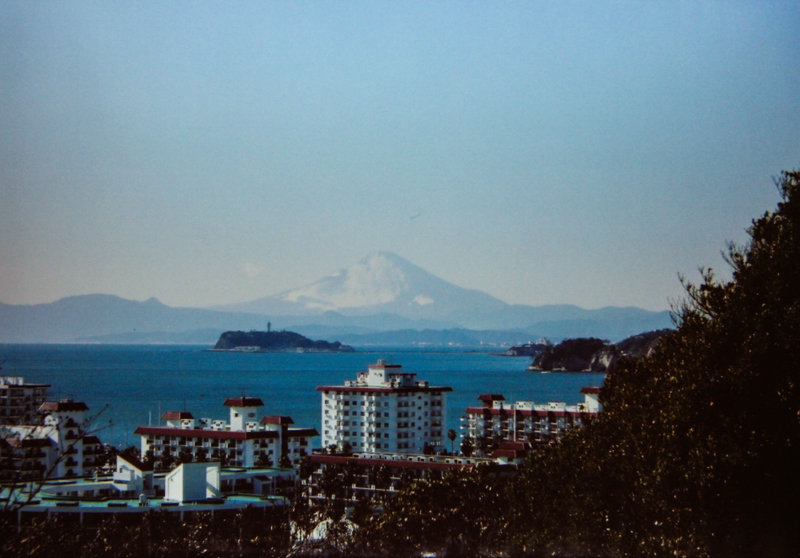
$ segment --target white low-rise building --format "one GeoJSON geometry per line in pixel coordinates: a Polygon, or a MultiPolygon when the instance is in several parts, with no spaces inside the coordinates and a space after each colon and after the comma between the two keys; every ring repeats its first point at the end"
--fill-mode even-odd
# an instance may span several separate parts
{"type": "Polygon", "coordinates": [[[103,450],[99,439],[95,436],[87,434],[87,429],[92,421],[85,416],[88,410],[87,404],[69,399],[65,399],[55,402],[44,402],[39,406],[38,415],[43,418],[42,424],[2,426],[2,445],[0,453],[3,457],[0,467],[0,478],[11,479],[30,479],[80,477],[93,472],[94,468],[102,464],[103,450]]]}
{"type": "Polygon", "coordinates": [[[49,384],[26,383],[23,377],[15,376],[0,376],[0,425],[34,425],[40,423],[39,409],[46,399],[49,384]]]}
{"type": "Polygon", "coordinates": [[[528,401],[507,402],[501,394],[483,394],[479,398],[483,406],[467,408],[461,420],[462,437],[468,436],[473,442],[482,438],[495,441],[526,442],[533,444],[540,444],[559,439],[568,430],[579,427],[586,421],[590,420],[600,412],[599,387],[585,387],[580,391],[584,396],[584,402],[572,406],[562,402],[551,402],[540,404],[528,401]]]}
{"type": "Polygon", "coordinates": [[[180,459],[181,455],[190,456],[192,461],[220,461],[225,465],[241,467],[297,466],[302,458],[310,453],[312,439],[320,434],[313,428],[292,428],[293,420],[286,416],[266,416],[258,420],[258,409],[264,405],[261,399],[250,397],[228,398],[223,405],[230,408],[230,421],[203,418],[196,420],[190,412],[167,412],[161,418],[166,421],[166,426],[140,426],[135,431],[141,438],[141,457],[146,460],[150,455],[157,462],[180,459]]]}
{"type": "Polygon", "coordinates": [[[445,436],[446,412],[445,394],[452,391],[452,387],[430,386],[428,382],[416,380],[416,374],[403,372],[400,365],[387,363],[380,359],[376,364],[368,366],[368,372],[357,373],[357,379],[338,386],[321,386],[316,388],[322,395],[322,447],[336,446],[338,452],[348,448],[357,452],[415,453],[438,452],[442,449],[445,436]]]}

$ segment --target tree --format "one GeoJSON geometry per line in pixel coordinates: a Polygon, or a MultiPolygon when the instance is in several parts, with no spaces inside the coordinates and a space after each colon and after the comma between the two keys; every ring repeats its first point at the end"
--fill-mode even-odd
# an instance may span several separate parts
{"type": "Polygon", "coordinates": [[[171,469],[175,465],[176,459],[172,454],[171,450],[166,446],[161,453],[160,460],[160,464],[161,468],[166,469],[171,469]]]}
{"type": "Polygon", "coordinates": [[[265,453],[261,453],[256,460],[256,467],[272,467],[272,460],[269,455],[265,453]]]}
{"type": "Polygon", "coordinates": [[[365,522],[356,534],[364,555],[412,556],[424,552],[447,556],[464,556],[493,555],[498,553],[488,551],[502,547],[501,542],[504,520],[502,512],[506,505],[504,498],[503,481],[495,477],[485,468],[449,472],[440,480],[422,480],[410,483],[393,498],[386,502],[384,513],[370,521],[365,522]]]}
{"type": "Polygon", "coordinates": [[[462,454],[466,457],[471,457],[474,450],[474,445],[471,436],[467,435],[467,436],[462,437],[460,449],[462,454]]]}
{"type": "Polygon", "coordinates": [[[177,460],[177,464],[191,463],[194,459],[194,455],[190,449],[184,447],[180,449],[179,454],[177,460]]]}
{"type": "Polygon", "coordinates": [[[569,540],[573,553],[666,556],[797,556],[800,552],[800,511],[795,500],[800,488],[796,465],[800,460],[800,298],[800,172],[786,172],[777,182],[782,199],[777,209],[754,221],[748,231],[751,241],[744,247],[729,245],[726,258],[732,269],[732,280],[720,282],[712,271],[703,269],[699,286],[684,281],[687,297],[674,307],[677,330],[663,338],[652,356],[640,361],[624,360],[608,375],[601,396],[604,408],[597,420],[568,436],[549,451],[534,455],[509,493],[515,546],[524,551],[548,552],[569,540]]]}
{"type": "Polygon", "coordinates": [[[196,449],[195,456],[195,460],[199,463],[208,462],[208,448],[204,447],[200,447],[196,449]]]}
{"type": "Polygon", "coordinates": [[[300,463],[298,469],[298,477],[302,480],[308,480],[311,476],[317,469],[318,465],[313,462],[310,457],[306,455],[301,458],[300,463]]]}
{"type": "Polygon", "coordinates": [[[491,450],[492,443],[491,438],[485,435],[477,436],[476,444],[476,448],[481,457],[485,457],[487,454],[487,452],[491,450]]]}
{"type": "Polygon", "coordinates": [[[154,450],[151,448],[146,451],[144,457],[143,463],[150,468],[154,468],[155,463],[154,450]]]}
{"type": "Polygon", "coordinates": [[[342,480],[343,466],[336,464],[328,464],[323,468],[318,485],[320,490],[324,493],[326,498],[329,500],[337,496],[341,496],[343,491],[344,486],[342,480]]]}
{"type": "Polygon", "coordinates": [[[346,464],[342,473],[343,477],[343,481],[345,488],[349,489],[353,484],[357,482],[358,478],[362,476],[364,472],[364,468],[360,465],[359,465],[355,459],[350,459],[346,464]]]}
{"type": "MultiPolygon", "coordinates": [[[[9,492],[5,494],[0,505],[0,512],[13,512],[33,501],[41,490],[44,483],[56,476],[59,466],[63,463],[69,463],[76,451],[76,446],[88,436],[104,429],[94,427],[99,417],[109,408],[107,404],[98,413],[79,424],[69,424],[65,425],[74,435],[67,434],[53,461],[47,465],[41,464],[40,443],[52,444],[48,436],[41,436],[41,429],[51,427],[38,425],[22,426],[18,429],[13,429],[6,426],[0,426],[0,470],[4,470],[9,492]]],[[[53,428],[60,431],[60,423],[53,428]]],[[[71,469],[66,472],[71,475],[71,469]]]]}
{"type": "Polygon", "coordinates": [[[451,453],[454,453],[454,443],[457,437],[457,433],[455,429],[449,429],[447,433],[447,436],[451,443],[451,453]]]}
{"type": "Polygon", "coordinates": [[[228,467],[230,462],[230,458],[226,450],[220,450],[218,454],[218,458],[220,463],[220,468],[224,468],[228,467]]]}
{"type": "Polygon", "coordinates": [[[138,460],[140,456],[139,450],[134,446],[131,445],[118,452],[119,454],[127,459],[134,459],[138,460]]]}

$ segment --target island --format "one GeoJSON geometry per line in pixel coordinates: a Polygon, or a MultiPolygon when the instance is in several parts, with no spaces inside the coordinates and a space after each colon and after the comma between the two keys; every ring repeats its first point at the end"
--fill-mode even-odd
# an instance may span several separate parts
{"type": "Polygon", "coordinates": [[[618,343],[614,344],[595,338],[587,338],[567,339],[556,345],[546,345],[543,350],[539,351],[532,356],[532,361],[528,369],[529,371],[546,372],[554,371],[565,372],[607,372],[615,366],[620,358],[626,358],[640,360],[652,354],[661,339],[673,330],[661,329],[632,336],[618,343]]]}
{"type": "Polygon", "coordinates": [[[222,333],[212,351],[253,352],[355,352],[354,348],[336,341],[331,343],[323,340],[314,341],[297,333],[288,331],[229,331],[222,333]]]}

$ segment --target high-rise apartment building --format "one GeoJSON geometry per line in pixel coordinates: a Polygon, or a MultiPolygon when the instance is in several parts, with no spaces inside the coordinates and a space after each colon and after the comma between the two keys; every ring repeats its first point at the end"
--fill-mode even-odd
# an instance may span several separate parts
{"type": "Polygon", "coordinates": [[[324,449],[334,445],[340,451],[349,447],[354,452],[379,452],[422,453],[444,449],[446,415],[445,394],[452,391],[452,387],[430,386],[428,381],[416,381],[416,374],[403,372],[400,365],[380,360],[376,364],[368,366],[367,372],[358,372],[356,380],[347,380],[343,386],[321,386],[316,389],[322,393],[322,440],[324,449]]]}

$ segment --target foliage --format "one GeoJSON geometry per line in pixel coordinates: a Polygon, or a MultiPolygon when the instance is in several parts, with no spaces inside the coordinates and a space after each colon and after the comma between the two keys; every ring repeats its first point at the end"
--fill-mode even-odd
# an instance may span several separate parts
{"type": "Polygon", "coordinates": [[[642,361],[623,360],[607,379],[602,395],[604,410],[599,419],[547,453],[535,456],[519,479],[512,508],[518,549],[533,551],[566,545],[599,555],[656,556],[798,556],[800,513],[795,501],[800,489],[796,466],[800,457],[800,198],[800,173],[784,173],[778,184],[783,198],[776,211],[755,220],[749,231],[752,240],[744,249],[730,245],[726,256],[733,270],[731,282],[718,282],[712,270],[703,270],[700,286],[686,284],[687,299],[675,308],[678,330],[663,338],[652,356],[642,361]]]}
{"type": "Polygon", "coordinates": [[[470,556],[495,548],[502,544],[497,536],[501,533],[502,511],[505,506],[502,480],[498,479],[486,467],[449,473],[439,480],[420,480],[410,484],[395,498],[388,501],[384,512],[371,520],[367,520],[356,534],[357,540],[354,551],[371,556],[409,556],[422,551],[453,556],[470,556]]]}
{"type": "Polygon", "coordinates": [[[578,338],[565,340],[555,346],[548,346],[533,357],[531,365],[536,369],[543,370],[565,369],[571,371],[577,371],[587,369],[595,353],[608,346],[607,342],[594,338],[578,338]]]}
{"type": "MultiPolygon", "coordinates": [[[[687,299],[674,308],[677,330],[662,337],[652,354],[644,360],[621,359],[618,367],[608,375],[601,397],[605,409],[599,417],[546,450],[533,453],[517,477],[507,480],[448,475],[444,480],[412,483],[388,504],[384,514],[364,527],[359,536],[369,555],[407,555],[423,551],[457,555],[504,553],[539,556],[796,556],[800,555],[800,508],[796,504],[800,483],[796,470],[800,454],[800,173],[784,173],[778,183],[783,200],[776,211],[757,219],[750,228],[751,242],[745,247],[728,246],[727,258],[733,269],[731,282],[719,282],[711,270],[703,270],[700,286],[686,284],[687,299]]],[[[489,440],[475,440],[479,452],[489,440]]]]}
{"type": "Polygon", "coordinates": [[[222,557],[245,556],[272,558],[289,554],[291,542],[287,517],[281,512],[257,509],[245,509],[233,514],[223,515],[198,514],[186,521],[181,522],[177,513],[151,511],[140,517],[123,521],[119,516],[112,515],[96,527],[84,527],[74,521],[56,515],[46,520],[37,520],[18,529],[10,516],[0,517],[0,555],[10,558],[36,557],[41,558],[69,556],[77,558],[137,558],[142,556],[178,558],[200,556],[222,557]]]}
{"type": "Polygon", "coordinates": [[[471,436],[467,435],[462,438],[460,446],[461,453],[466,457],[471,457],[475,448],[474,449],[474,444],[471,436]]]}

